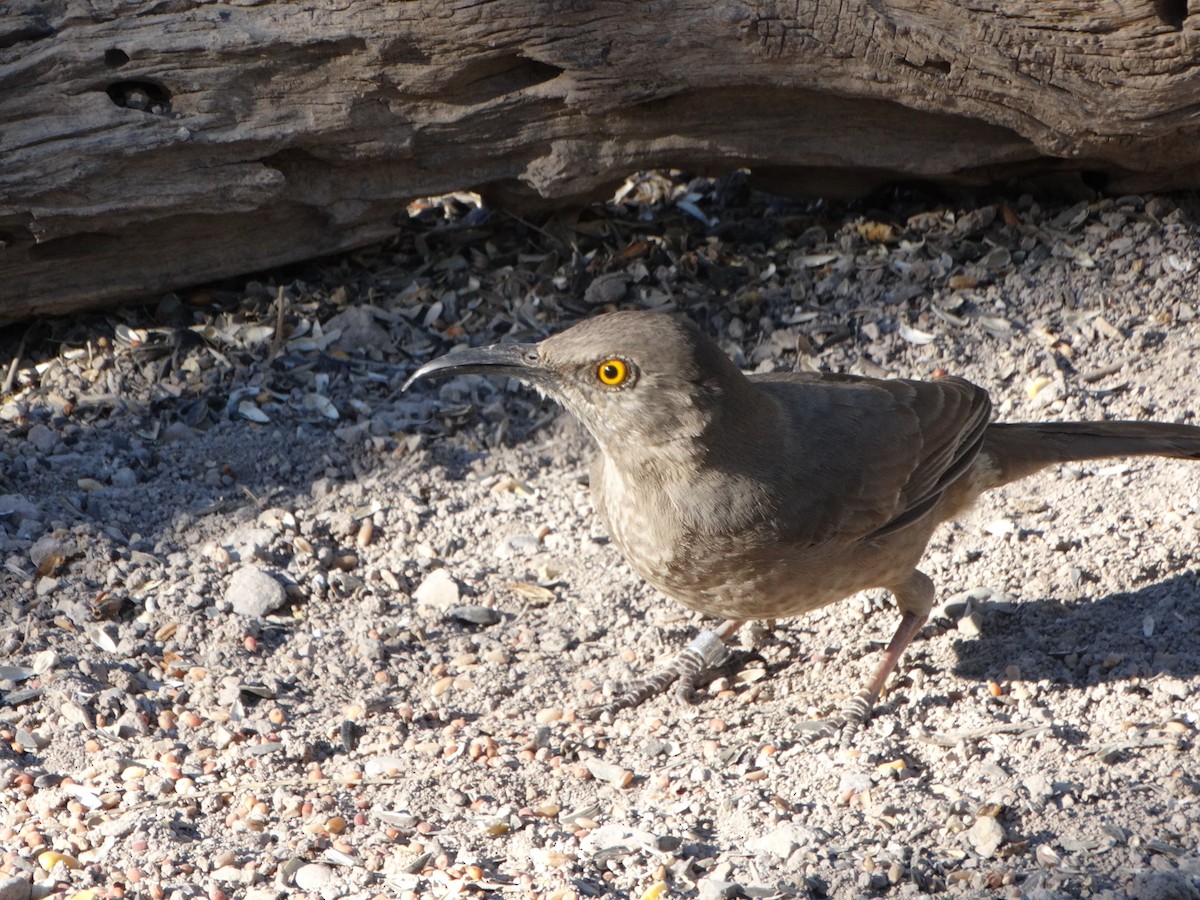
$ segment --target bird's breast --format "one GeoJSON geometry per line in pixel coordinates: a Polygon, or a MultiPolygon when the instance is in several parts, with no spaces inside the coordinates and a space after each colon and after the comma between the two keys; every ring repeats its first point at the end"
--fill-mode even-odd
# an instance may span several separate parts
{"type": "Polygon", "coordinates": [[[766,548],[779,543],[769,510],[760,503],[750,502],[738,486],[725,484],[718,491],[699,477],[672,482],[654,477],[631,477],[603,459],[593,471],[593,499],[614,543],[638,574],[667,595],[702,612],[715,608],[714,603],[727,603],[733,591],[753,596],[757,576],[747,565],[766,548]]]}
{"type": "Polygon", "coordinates": [[[593,501],[613,540],[637,574],[663,593],[688,607],[715,617],[757,619],[798,615],[836,601],[865,588],[893,584],[910,573],[928,537],[928,529],[912,529],[869,543],[847,535],[817,542],[785,536],[770,505],[756,496],[752,486],[722,478],[716,487],[699,473],[680,484],[651,477],[633,477],[602,458],[592,470],[593,501]]]}

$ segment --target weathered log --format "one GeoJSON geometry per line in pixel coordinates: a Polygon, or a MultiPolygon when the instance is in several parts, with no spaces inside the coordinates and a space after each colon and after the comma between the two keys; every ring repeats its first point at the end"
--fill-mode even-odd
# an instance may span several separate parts
{"type": "Polygon", "coordinates": [[[0,320],[78,309],[364,245],[392,234],[409,198],[472,187],[499,202],[546,206],[593,197],[635,170],[669,165],[711,172],[744,166],[782,186],[829,194],[911,178],[974,185],[1045,173],[1090,174],[1116,192],[1200,186],[1200,15],[1189,15],[1186,1],[974,4],[953,0],[877,0],[836,4],[758,0],[369,1],[308,6],[285,0],[231,3],[194,0],[5,0],[0,15],[0,320]]]}

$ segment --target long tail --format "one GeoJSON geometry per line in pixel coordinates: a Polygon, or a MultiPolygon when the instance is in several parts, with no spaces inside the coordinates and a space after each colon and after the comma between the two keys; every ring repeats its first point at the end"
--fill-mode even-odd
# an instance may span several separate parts
{"type": "Polygon", "coordinates": [[[1055,463],[1126,456],[1149,455],[1200,460],[1200,427],[1159,422],[1107,421],[1068,423],[999,423],[989,425],[985,432],[981,453],[990,457],[997,469],[997,485],[1017,480],[1055,463]]]}

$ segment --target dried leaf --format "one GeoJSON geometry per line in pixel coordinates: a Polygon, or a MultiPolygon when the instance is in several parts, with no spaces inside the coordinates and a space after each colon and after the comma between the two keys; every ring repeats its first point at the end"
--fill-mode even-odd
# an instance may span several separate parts
{"type": "Polygon", "coordinates": [[[539,585],[522,582],[507,582],[504,586],[521,599],[535,606],[544,606],[556,600],[556,595],[553,591],[539,585]]]}
{"type": "Polygon", "coordinates": [[[789,267],[793,269],[802,268],[818,268],[833,262],[839,259],[839,255],[831,253],[818,253],[816,254],[794,254],[789,257],[789,267]]]}
{"type": "Polygon", "coordinates": [[[996,337],[1007,337],[1011,335],[1012,329],[1012,325],[1010,321],[1002,317],[994,316],[980,316],[976,321],[990,334],[996,337]]]}
{"type": "Polygon", "coordinates": [[[859,235],[865,240],[872,243],[880,243],[889,242],[894,239],[894,228],[890,224],[873,221],[859,223],[856,229],[859,235]]]}

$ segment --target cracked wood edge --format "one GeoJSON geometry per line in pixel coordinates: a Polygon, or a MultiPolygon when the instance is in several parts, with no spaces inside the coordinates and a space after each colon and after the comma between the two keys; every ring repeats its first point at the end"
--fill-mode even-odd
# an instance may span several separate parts
{"type": "Polygon", "coordinates": [[[372,0],[317,9],[271,0],[239,6],[183,0],[7,0],[0,28],[0,319],[99,305],[360,246],[392,234],[409,198],[471,187],[499,202],[542,208],[595,197],[633,170],[671,165],[711,172],[746,166],[778,189],[842,194],[900,178],[980,185],[1026,175],[1093,170],[1121,191],[1200,185],[1200,19],[1178,0],[1133,5],[1107,0],[1071,4],[915,2],[658,2],[490,0],[423,2],[372,0]]]}

